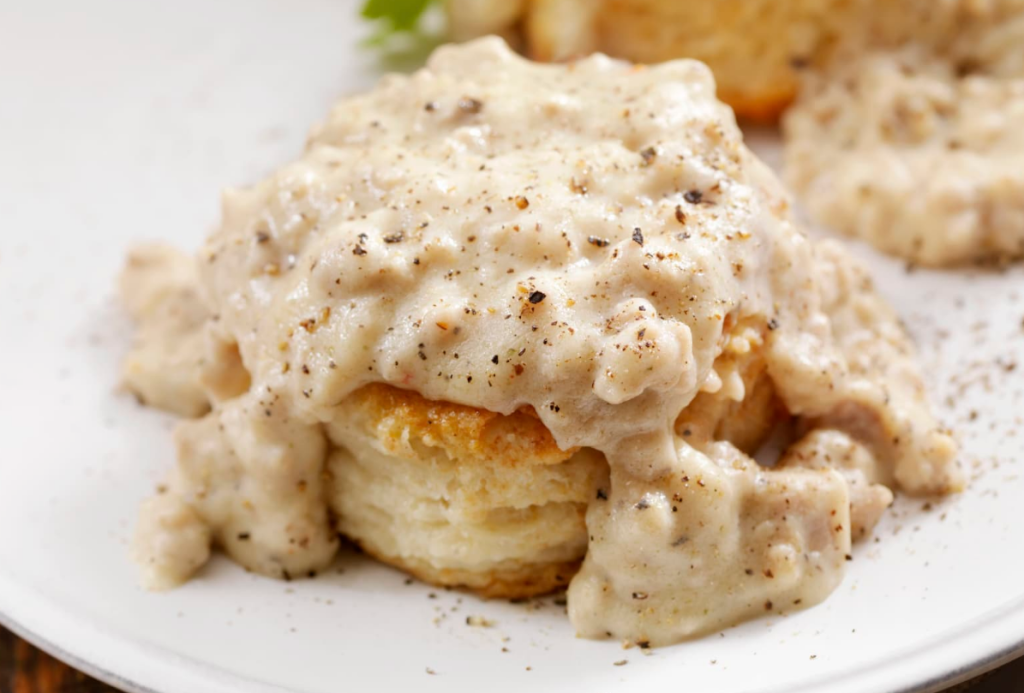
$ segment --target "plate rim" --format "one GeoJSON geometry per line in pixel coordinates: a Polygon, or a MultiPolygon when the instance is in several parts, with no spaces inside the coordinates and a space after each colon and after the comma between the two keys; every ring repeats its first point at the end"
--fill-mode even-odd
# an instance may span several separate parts
{"type": "MultiPolygon", "coordinates": [[[[953,632],[943,630],[933,640],[914,649],[892,669],[894,658],[876,662],[897,673],[877,675],[879,668],[862,667],[857,674],[840,682],[822,676],[800,684],[792,690],[802,692],[823,690],[864,693],[936,693],[986,673],[1024,655],[1024,592],[1016,598],[977,617],[982,623],[953,632]],[[940,648],[951,648],[955,651],[970,651],[966,658],[948,657],[938,673],[920,679],[920,669],[940,648]],[[1008,633],[1019,633],[1007,639],[1000,630],[1005,627],[1008,633]],[[993,636],[998,642],[986,644],[993,636]]],[[[5,583],[24,598],[19,600],[27,610],[42,614],[48,609],[55,621],[42,620],[41,628],[32,628],[14,616],[0,602],[0,624],[17,636],[69,666],[127,693],[177,693],[175,682],[169,680],[162,684],[142,683],[135,677],[96,662],[84,653],[78,643],[62,642],[41,632],[68,633],[74,626],[95,628],[97,645],[105,651],[129,656],[146,670],[167,669],[169,657],[177,657],[176,674],[184,674],[193,681],[203,681],[205,690],[229,693],[257,690],[302,693],[301,689],[283,688],[275,684],[248,679],[244,675],[220,668],[214,661],[201,661],[178,655],[159,645],[151,648],[97,625],[65,608],[55,600],[18,582],[13,573],[0,574],[0,584],[5,583]],[[215,672],[225,675],[221,681],[216,680],[215,672]]],[[[13,590],[0,590],[0,595],[11,595],[13,590]]],[[[774,689],[765,689],[765,693],[773,693],[774,689]]],[[[671,647],[686,647],[684,643],[671,647]]]]}
{"type": "Polygon", "coordinates": [[[79,657],[37,634],[23,627],[13,619],[0,612],[0,625],[17,637],[68,666],[89,676],[105,684],[128,693],[163,693],[160,691],[137,683],[79,657]]]}

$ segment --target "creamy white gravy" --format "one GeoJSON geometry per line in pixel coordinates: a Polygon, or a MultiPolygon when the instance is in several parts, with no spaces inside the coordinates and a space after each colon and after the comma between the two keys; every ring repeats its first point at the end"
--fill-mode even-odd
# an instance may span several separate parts
{"type": "Polygon", "coordinates": [[[730,111],[714,99],[714,82],[703,64],[682,60],[644,69],[598,55],[566,66],[537,65],[517,57],[497,38],[437,50],[427,68],[409,77],[387,76],[373,92],[343,99],[310,138],[304,156],[253,188],[225,192],[223,222],[198,255],[198,266],[207,308],[208,370],[233,386],[212,389],[213,412],[178,431],[179,463],[168,490],[146,510],[136,549],[153,585],[179,582],[200,564],[213,540],[250,569],[273,575],[297,575],[326,566],[336,549],[322,467],[331,446],[346,444],[323,433],[341,401],[364,384],[383,382],[427,396],[507,414],[531,405],[562,447],[581,446],[601,450],[611,469],[610,490],[588,506],[588,554],[569,591],[569,614],[581,635],[665,644],[761,613],[817,603],[839,583],[855,527],[872,524],[891,497],[879,482],[915,493],[946,492],[962,485],[951,440],[932,419],[907,338],[864,274],[836,245],[813,246],[792,223],[787,198],[773,175],[746,149],[730,111]],[[688,430],[686,408],[703,390],[742,401],[747,393],[728,356],[762,349],[777,396],[806,429],[838,429],[849,435],[812,433],[774,469],[762,467],[732,445],[688,430]]]}
{"type": "Polygon", "coordinates": [[[884,250],[926,265],[949,265],[968,261],[1024,258],[1024,113],[1024,3],[1020,0],[923,0],[879,4],[877,16],[852,33],[829,67],[808,76],[798,101],[784,117],[787,179],[816,219],[848,234],[860,236],[884,250]]]}

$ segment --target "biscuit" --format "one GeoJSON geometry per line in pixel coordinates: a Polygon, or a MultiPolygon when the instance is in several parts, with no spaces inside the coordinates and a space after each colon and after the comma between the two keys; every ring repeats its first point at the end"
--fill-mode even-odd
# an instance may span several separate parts
{"type": "Polygon", "coordinates": [[[887,501],[871,484],[890,477],[908,492],[946,492],[960,487],[954,444],[931,416],[911,346],[892,312],[841,248],[804,237],[789,213],[789,198],[769,170],[744,147],[732,112],[714,98],[711,71],[693,59],[646,67],[596,56],[561,67],[528,62],[492,38],[437,50],[425,69],[410,77],[390,75],[374,92],[344,100],[312,135],[305,155],[255,187],[225,194],[224,222],[200,250],[197,262],[216,368],[201,380],[213,402],[212,414],[178,428],[178,463],[166,491],[186,505],[148,505],[137,544],[149,573],[178,582],[200,566],[212,541],[247,568],[286,579],[328,568],[345,534],[374,555],[426,579],[495,596],[526,596],[562,586],[582,556],[568,589],[569,616],[580,635],[664,644],[763,613],[766,602],[814,604],[837,587],[850,552],[852,491],[865,530],[887,501]],[[838,429],[848,437],[810,437],[776,470],[750,457],[787,417],[811,428],[838,429]],[[838,455],[844,466],[818,468],[838,455]]]}
{"type": "Polygon", "coordinates": [[[455,404],[429,401],[414,393],[383,385],[371,385],[356,392],[339,405],[335,417],[326,426],[330,440],[337,446],[326,466],[331,479],[329,502],[337,517],[338,529],[372,555],[436,585],[468,587],[488,597],[526,597],[566,586],[586,551],[587,539],[584,517],[587,504],[607,481],[607,465],[602,454],[592,450],[561,450],[538,418],[520,410],[507,416],[455,404]]]}
{"type": "MultiPolygon", "coordinates": [[[[534,60],[561,61],[598,51],[644,64],[679,58],[693,58],[706,62],[715,74],[719,98],[731,106],[740,117],[762,121],[775,120],[796,95],[802,69],[826,54],[862,3],[857,0],[796,0],[784,3],[767,0],[719,0],[704,2],[680,2],[673,0],[534,0],[526,5],[521,21],[527,52],[534,60]]],[[[467,38],[484,27],[491,33],[513,23],[506,8],[499,14],[489,0],[459,0],[448,7],[455,38],[467,38]]]]}

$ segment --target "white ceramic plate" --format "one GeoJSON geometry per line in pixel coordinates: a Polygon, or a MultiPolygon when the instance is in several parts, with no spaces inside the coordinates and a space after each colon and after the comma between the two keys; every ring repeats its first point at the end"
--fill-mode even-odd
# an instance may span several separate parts
{"type": "MultiPolygon", "coordinates": [[[[306,129],[338,95],[372,84],[378,67],[357,45],[361,31],[353,3],[340,0],[143,3],[132,0],[46,1],[0,5],[0,621],[59,656],[127,690],[169,693],[217,693],[285,690],[318,693],[372,685],[383,690],[514,691],[620,690],[642,684],[718,693],[821,690],[862,693],[934,689],[1006,660],[1024,647],[1024,560],[1018,530],[1024,498],[1024,386],[1024,273],[906,273],[902,265],[863,250],[918,341],[944,419],[959,429],[974,483],[962,497],[939,503],[902,499],[878,529],[878,542],[859,546],[842,587],[822,606],[788,616],[762,619],[699,641],[644,654],[613,643],[576,640],[561,607],[550,598],[516,606],[405,583],[404,575],[349,554],[334,573],[289,585],[253,576],[219,559],[194,582],[167,595],[139,591],[125,549],[136,508],[172,463],[168,417],[141,408],[114,389],[129,330],[113,296],[113,280],[131,240],[163,237],[193,248],[218,217],[217,190],[254,181],[299,151],[306,129]],[[469,628],[464,617],[479,614],[497,622],[493,628],[469,628]]],[[[759,147],[773,155],[772,137],[759,137],[759,147]]]]}

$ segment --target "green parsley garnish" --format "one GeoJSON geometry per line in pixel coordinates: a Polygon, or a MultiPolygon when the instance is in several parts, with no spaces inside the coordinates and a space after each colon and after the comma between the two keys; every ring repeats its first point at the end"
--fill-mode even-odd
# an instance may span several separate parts
{"type": "Polygon", "coordinates": [[[384,41],[391,34],[416,31],[420,19],[429,6],[437,0],[367,0],[360,11],[363,18],[377,22],[379,28],[374,40],[384,41]]]}

